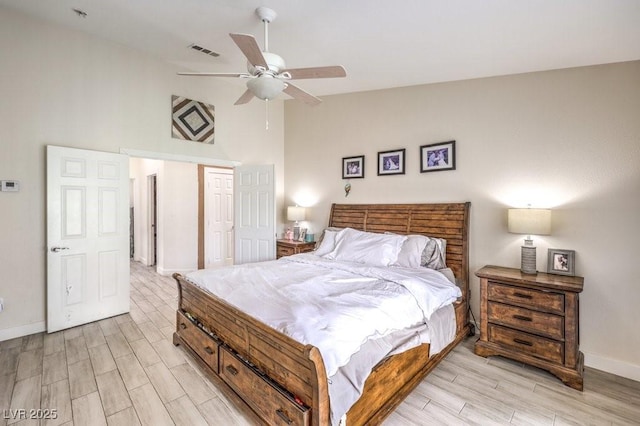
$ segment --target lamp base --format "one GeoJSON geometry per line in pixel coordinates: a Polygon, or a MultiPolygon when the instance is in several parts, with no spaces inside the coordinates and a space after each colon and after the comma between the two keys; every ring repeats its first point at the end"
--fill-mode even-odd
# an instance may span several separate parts
{"type": "Polygon", "coordinates": [[[536,263],[536,247],[527,245],[521,247],[521,272],[525,274],[537,274],[536,263]]]}

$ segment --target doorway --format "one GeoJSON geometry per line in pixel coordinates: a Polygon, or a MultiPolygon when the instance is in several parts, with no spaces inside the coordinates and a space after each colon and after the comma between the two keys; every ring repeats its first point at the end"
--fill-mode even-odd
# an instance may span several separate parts
{"type": "Polygon", "coordinates": [[[204,203],[199,203],[199,186],[203,179],[199,181],[198,168],[205,167],[233,171],[233,204],[228,211],[233,213],[235,226],[229,235],[234,249],[232,259],[233,264],[275,258],[275,190],[272,165],[258,167],[241,165],[237,162],[130,150],[121,150],[130,156],[131,177],[134,181],[134,260],[146,265],[155,257],[155,268],[160,275],[184,274],[203,267],[198,265],[201,258],[204,265],[203,225],[199,218],[204,216],[204,203]],[[147,251],[150,237],[149,226],[150,211],[155,211],[155,255],[147,251]],[[150,191],[147,186],[155,187],[155,210],[148,207],[150,191]],[[246,206],[257,210],[248,211],[239,218],[239,214],[246,206]],[[150,185],[148,177],[154,175],[156,179],[150,185]],[[254,185],[267,183],[268,188],[254,185]],[[240,237],[241,246],[235,242],[240,237]],[[238,256],[238,246],[243,248],[238,256]]]}
{"type": "Polygon", "coordinates": [[[148,247],[147,251],[148,255],[147,260],[147,266],[155,266],[157,263],[157,221],[158,217],[157,210],[157,174],[152,174],[147,177],[147,188],[148,200],[147,204],[148,208],[148,247]]]}

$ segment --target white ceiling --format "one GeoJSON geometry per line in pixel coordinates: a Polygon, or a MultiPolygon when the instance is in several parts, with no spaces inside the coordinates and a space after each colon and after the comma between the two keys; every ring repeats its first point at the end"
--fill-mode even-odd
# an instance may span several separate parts
{"type": "Polygon", "coordinates": [[[231,32],[253,34],[263,46],[263,25],[254,13],[256,6],[267,6],[278,12],[278,17],[269,27],[269,49],[284,58],[289,68],[329,65],[344,65],[348,78],[298,81],[298,86],[317,95],[334,94],[606,63],[640,59],[640,0],[315,0],[0,0],[0,5],[20,10],[26,13],[138,49],[187,70],[215,72],[245,72],[245,58],[227,34],[231,32]],[[188,49],[192,42],[220,53],[220,57],[214,58],[188,49]],[[85,11],[88,16],[80,19],[73,11],[73,7],[85,11]]]}

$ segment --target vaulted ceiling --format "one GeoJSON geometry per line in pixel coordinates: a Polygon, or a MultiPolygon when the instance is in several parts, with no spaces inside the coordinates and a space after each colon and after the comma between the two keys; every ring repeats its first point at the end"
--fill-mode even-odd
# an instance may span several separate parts
{"type": "Polygon", "coordinates": [[[305,80],[297,85],[317,95],[334,94],[589,65],[640,59],[640,0],[404,0],[394,1],[366,0],[268,0],[0,0],[0,5],[129,46],[176,65],[183,71],[246,72],[246,59],[228,35],[233,32],[251,34],[263,45],[263,25],[253,11],[259,6],[268,6],[279,14],[269,28],[269,50],[282,56],[290,68],[343,64],[349,76],[339,79],[305,80]],[[219,57],[212,57],[188,48],[193,43],[219,53],[219,57]],[[72,9],[84,11],[87,17],[82,17],[72,9]]]}

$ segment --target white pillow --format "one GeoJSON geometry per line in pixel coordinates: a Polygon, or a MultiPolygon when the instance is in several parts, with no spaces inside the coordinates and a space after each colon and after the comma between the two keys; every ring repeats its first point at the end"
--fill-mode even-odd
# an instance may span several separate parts
{"type": "Polygon", "coordinates": [[[410,268],[417,268],[422,266],[422,254],[430,238],[420,235],[408,235],[402,246],[397,259],[391,266],[396,266],[410,268]]]}
{"type": "Polygon", "coordinates": [[[334,250],[336,243],[336,236],[339,231],[327,228],[324,231],[318,246],[314,252],[315,255],[320,256],[324,256],[328,254],[334,250]]]}
{"type": "Polygon", "coordinates": [[[422,254],[421,265],[428,268],[438,270],[446,267],[446,240],[439,238],[427,237],[429,240],[422,254]]]}
{"type": "Polygon", "coordinates": [[[332,259],[360,263],[375,266],[388,266],[396,262],[403,243],[408,237],[399,235],[373,233],[360,231],[350,228],[345,228],[336,235],[336,242],[334,250],[325,256],[332,259]]]}

